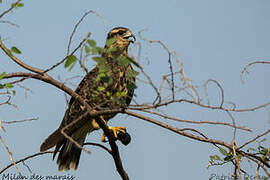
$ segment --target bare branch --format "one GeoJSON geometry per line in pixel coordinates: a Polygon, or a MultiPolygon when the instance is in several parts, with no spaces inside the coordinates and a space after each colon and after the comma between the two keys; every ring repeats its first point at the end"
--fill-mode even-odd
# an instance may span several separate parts
{"type": "Polygon", "coordinates": [[[244,67],[245,68],[241,71],[240,76],[241,82],[244,83],[243,79],[243,75],[246,71],[248,74],[248,68],[253,65],[256,64],[270,64],[270,62],[266,61],[257,61],[250,63],[244,67]]]}
{"type": "Polygon", "coordinates": [[[40,119],[38,118],[32,118],[28,119],[19,120],[9,121],[2,121],[3,124],[11,124],[25,122],[34,121],[40,119]]]}
{"type": "MultiPolygon", "coordinates": [[[[125,110],[125,113],[131,116],[136,117],[138,118],[159,126],[169,130],[183,136],[190,138],[194,140],[197,140],[202,142],[209,143],[216,145],[220,145],[225,147],[233,151],[233,146],[229,144],[228,143],[213,139],[210,139],[203,137],[196,136],[192,134],[184,132],[183,130],[177,128],[153,119],[127,110],[125,110]]],[[[236,152],[246,157],[254,158],[259,161],[263,164],[270,168],[270,165],[260,157],[253,154],[247,153],[243,151],[236,149],[236,152]]]]}
{"type": "Polygon", "coordinates": [[[156,115],[166,119],[173,120],[179,122],[189,123],[196,124],[205,124],[222,125],[229,126],[235,128],[251,132],[253,131],[251,129],[239,126],[236,126],[232,124],[224,122],[220,122],[206,121],[199,121],[185,120],[177,118],[172,117],[156,112],[145,110],[141,110],[141,111],[156,115]]]}
{"type": "Polygon", "coordinates": [[[110,155],[112,152],[112,150],[107,148],[107,147],[97,143],[87,142],[83,144],[83,146],[87,145],[96,146],[101,148],[108,152],[110,155]]]}
{"type": "Polygon", "coordinates": [[[12,54],[8,48],[7,49],[1,40],[0,41],[0,48],[5,52],[8,57],[9,57],[16,63],[20,66],[23,67],[23,68],[35,73],[42,74],[44,73],[44,71],[40,69],[30,66],[22,62],[17,58],[13,55],[12,54]]]}
{"type": "MultiPolygon", "coordinates": [[[[21,173],[18,167],[17,166],[15,161],[14,160],[12,153],[6,144],[1,136],[0,137],[2,143],[6,149],[9,155],[10,159],[12,163],[15,167],[18,173],[21,174],[21,173]]],[[[1,175],[1,171],[0,173],[1,175]]]]}
{"type": "Polygon", "coordinates": [[[267,131],[259,135],[245,143],[238,148],[239,149],[241,149],[247,145],[255,141],[261,137],[266,135],[266,134],[270,133],[270,130],[267,130],[267,131]]]}
{"type": "Polygon", "coordinates": [[[219,88],[221,92],[221,102],[220,107],[222,107],[224,103],[224,91],[222,87],[219,83],[219,82],[213,79],[208,79],[204,84],[203,86],[205,90],[207,96],[207,86],[209,82],[212,82],[216,84],[219,88]]]}
{"type": "Polygon", "coordinates": [[[144,29],[138,32],[140,39],[141,39],[151,44],[152,43],[156,43],[160,44],[163,48],[168,54],[168,58],[169,68],[171,76],[171,81],[172,85],[171,87],[172,95],[173,100],[175,96],[174,87],[175,89],[174,80],[174,76],[173,67],[171,59],[172,54],[168,48],[164,43],[159,40],[149,40],[143,37],[142,37],[141,33],[147,29],[144,29]]]}
{"type": "Polygon", "coordinates": [[[0,24],[1,23],[9,24],[18,28],[19,28],[19,25],[16,24],[11,22],[12,21],[0,20],[0,24]]]}
{"type": "Polygon", "coordinates": [[[151,105],[146,105],[142,104],[142,105],[136,107],[132,106],[128,109],[138,110],[147,109],[154,109],[160,107],[165,106],[176,103],[180,103],[184,102],[197,105],[201,107],[210,109],[226,111],[237,112],[246,112],[253,111],[266,107],[270,105],[270,102],[268,102],[264,104],[259,105],[251,108],[247,108],[237,109],[235,107],[233,108],[226,108],[218,106],[213,106],[202,104],[201,103],[186,99],[178,99],[174,100],[173,102],[173,100],[165,102],[159,104],[151,105]]]}
{"type": "MultiPolygon", "coordinates": [[[[3,78],[22,77],[27,77],[37,79],[43,81],[56,87],[62,90],[70,95],[85,107],[90,116],[97,115],[99,115],[99,113],[103,114],[105,112],[98,112],[95,110],[93,110],[85,100],[75,92],[61,83],[46,74],[40,75],[42,74],[24,73],[10,73],[12,74],[8,74],[3,78]]],[[[118,148],[117,146],[114,138],[105,122],[97,118],[96,121],[99,125],[99,127],[103,130],[109,141],[110,145],[112,149],[112,154],[117,170],[122,178],[122,179],[126,180],[130,179],[129,178],[123,167],[118,148]]],[[[107,111],[107,113],[111,113],[115,111],[120,112],[122,112],[118,110],[109,110],[111,111],[107,111]]],[[[82,123],[88,120],[86,119],[82,119],[82,122],[78,121],[77,123],[82,123]]]]}
{"type": "Polygon", "coordinates": [[[79,44],[70,54],[66,56],[60,61],[54,65],[44,71],[44,73],[45,73],[52,70],[61,64],[65,62],[68,57],[72,55],[83,45],[86,40],[87,42],[88,37],[89,38],[91,34],[90,32],[85,36],[87,37],[83,39],[79,44]]]}
{"type": "Polygon", "coordinates": [[[12,163],[8,165],[0,171],[0,175],[1,174],[11,167],[17,164],[25,161],[34,157],[39,156],[45,154],[50,154],[55,152],[53,151],[47,151],[43,152],[39,152],[32,155],[30,155],[19,160],[14,163],[12,163]]]}
{"type": "Polygon", "coordinates": [[[195,135],[184,132],[180,129],[171,126],[156,120],[154,120],[150,118],[133,112],[126,110],[125,109],[125,113],[131,116],[133,116],[146,121],[152,123],[169,130],[176,133],[192,139],[197,140],[202,142],[218,144],[226,147],[230,149],[232,149],[231,145],[228,144],[224,142],[212,139],[208,139],[196,136],[195,135]]]}
{"type": "Polygon", "coordinates": [[[90,10],[86,12],[76,24],[70,36],[67,49],[67,56],[69,55],[70,47],[72,40],[73,37],[77,29],[87,15],[92,14],[94,14],[99,17],[103,20],[104,24],[106,23],[104,17],[99,14],[96,12],[92,10],[90,10]]]}
{"type": "Polygon", "coordinates": [[[10,104],[10,102],[11,96],[8,96],[8,98],[5,102],[1,103],[0,102],[0,106],[6,104],[10,104]]]}

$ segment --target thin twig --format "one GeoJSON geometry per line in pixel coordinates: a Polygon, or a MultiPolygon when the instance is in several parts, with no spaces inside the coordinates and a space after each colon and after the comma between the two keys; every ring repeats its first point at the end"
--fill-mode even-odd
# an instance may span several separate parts
{"type": "MultiPolygon", "coordinates": [[[[0,138],[2,143],[6,149],[9,155],[11,161],[14,166],[19,174],[21,174],[21,173],[17,165],[16,166],[16,162],[14,160],[12,153],[6,144],[0,134],[0,138]]],[[[0,173],[1,175],[1,171],[0,173]]]]}
{"type": "Polygon", "coordinates": [[[87,142],[83,144],[83,146],[88,145],[95,146],[99,147],[103,149],[109,153],[111,154],[112,152],[112,150],[108,148],[107,147],[97,143],[87,142]]]}
{"type": "Polygon", "coordinates": [[[16,24],[10,21],[2,20],[0,20],[0,23],[9,24],[18,28],[19,28],[19,25],[16,24]]]}
{"type": "Polygon", "coordinates": [[[270,62],[266,61],[254,61],[256,62],[252,62],[245,66],[241,72],[240,75],[241,82],[244,83],[243,79],[243,75],[245,72],[249,72],[247,71],[249,67],[255,64],[270,64],[270,62]]]}
{"type": "Polygon", "coordinates": [[[44,73],[45,73],[52,70],[61,64],[65,62],[68,57],[72,55],[83,45],[86,40],[87,42],[88,37],[89,38],[91,34],[90,32],[85,36],[87,37],[83,39],[79,44],[70,54],[66,56],[60,61],[54,65],[53,65],[49,68],[44,71],[44,73]]]}
{"type": "Polygon", "coordinates": [[[77,29],[87,15],[92,14],[90,13],[94,14],[99,17],[103,20],[104,24],[106,23],[104,17],[99,14],[96,12],[92,10],[90,10],[86,12],[76,24],[74,27],[74,28],[70,36],[67,49],[67,56],[69,55],[70,47],[72,40],[73,37],[77,29]]]}
{"type": "Polygon", "coordinates": [[[173,101],[172,100],[164,102],[159,104],[151,105],[143,105],[145,104],[140,105],[137,107],[132,107],[131,105],[130,109],[138,110],[147,109],[154,109],[162,106],[166,106],[170,104],[186,102],[187,103],[194,104],[204,108],[219,110],[225,111],[238,112],[246,112],[253,111],[266,107],[270,105],[270,102],[268,102],[264,104],[259,105],[251,108],[244,108],[240,109],[232,108],[226,108],[218,106],[213,106],[202,104],[201,103],[186,99],[177,99],[173,101]]]}
{"type": "Polygon", "coordinates": [[[19,160],[14,163],[11,163],[5,167],[0,171],[0,175],[1,174],[7,170],[9,168],[13,166],[18,164],[19,163],[23,162],[31,158],[45,154],[54,153],[54,151],[46,151],[44,152],[39,152],[32,155],[30,155],[19,160]]]}
{"type": "Polygon", "coordinates": [[[245,143],[239,147],[237,148],[240,149],[241,149],[247,145],[255,141],[261,137],[266,135],[266,134],[270,133],[270,130],[267,130],[267,131],[259,135],[245,143]]]}
{"type": "MultiPolygon", "coordinates": [[[[56,87],[62,90],[70,95],[76,100],[83,106],[85,107],[88,112],[90,116],[92,115],[96,116],[102,114],[104,114],[104,112],[97,112],[91,108],[89,104],[80,96],[75,92],[58,81],[54,79],[46,74],[41,75],[30,73],[13,73],[9,74],[6,74],[4,78],[21,77],[27,77],[37,79],[43,81],[56,87]]],[[[128,180],[129,178],[123,167],[118,148],[117,146],[114,138],[105,122],[97,118],[96,121],[101,129],[103,130],[109,141],[112,151],[112,155],[118,172],[122,178],[124,180],[128,180]]],[[[107,113],[112,114],[110,113],[118,112],[122,112],[122,110],[108,110],[107,113]]],[[[87,119],[82,119],[81,122],[76,122],[79,123],[84,123],[89,120],[87,119]]]]}
{"type": "Polygon", "coordinates": [[[7,124],[19,123],[24,122],[37,120],[40,118],[32,118],[28,119],[19,120],[9,121],[2,121],[2,123],[7,124]]]}
{"type": "Polygon", "coordinates": [[[12,3],[11,7],[3,12],[4,13],[0,14],[0,19],[5,15],[10,12],[10,11],[16,7],[16,5],[22,0],[18,0],[14,3],[12,3]]]}
{"type": "Polygon", "coordinates": [[[220,107],[222,107],[224,103],[224,91],[222,87],[219,82],[213,79],[208,79],[204,84],[203,86],[205,90],[205,91],[207,95],[207,86],[209,82],[212,82],[216,84],[219,88],[221,92],[221,102],[220,107]]]}
{"type": "Polygon", "coordinates": [[[44,72],[44,71],[38,68],[33,67],[26,64],[22,62],[16,57],[11,53],[10,54],[10,50],[7,48],[6,47],[0,39],[0,47],[6,54],[11,59],[17,64],[23,68],[35,73],[39,74],[43,74],[44,72]]]}
{"type": "Polygon", "coordinates": [[[222,125],[229,126],[235,128],[251,132],[253,131],[251,129],[239,126],[236,126],[232,124],[224,122],[220,122],[206,121],[199,121],[185,120],[181,119],[168,116],[157,112],[145,110],[141,110],[141,111],[156,115],[162,117],[166,119],[173,120],[179,122],[189,123],[196,124],[205,124],[222,125]]]}

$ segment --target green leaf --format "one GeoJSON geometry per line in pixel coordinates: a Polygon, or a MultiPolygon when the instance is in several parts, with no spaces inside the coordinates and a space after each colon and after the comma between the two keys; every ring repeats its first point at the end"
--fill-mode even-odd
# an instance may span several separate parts
{"type": "Polygon", "coordinates": [[[112,46],[114,47],[110,47],[106,52],[106,53],[110,54],[117,51],[118,49],[118,47],[116,46],[112,46]]]}
{"type": "Polygon", "coordinates": [[[98,63],[104,64],[105,63],[105,59],[104,58],[99,56],[94,56],[96,57],[92,57],[93,60],[98,63]]]}
{"type": "Polygon", "coordinates": [[[73,63],[69,66],[68,71],[71,71],[75,65],[75,63],[73,63]]]}
{"type": "Polygon", "coordinates": [[[0,89],[3,89],[4,87],[4,85],[0,84],[0,89]]]}
{"type": "Polygon", "coordinates": [[[122,94],[120,92],[116,92],[116,97],[118,97],[122,94]]]}
{"type": "Polygon", "coordinates": [[[86,44],[85,49],[86,54],[89,54],[90,53],[90,49],[86,44]]]}
{"type": "Polygon", "coordinates": [[[64,67],[67,68],[69,67],[69,71],[74,67],[75,63],[77,60],[76,56],[72,55],[70,56],[68,56],[66,61],[64,67]]]}
{"type": "Polygon", "coordinates": [[[224,155],[225,156],[229,155],[228,154],[226,150],[220,147],[219,148],[220,153],[224,155]]]}
{"type": "Polygon", "coordinates": [[[211,158],[209,159],[213,160],[222,161],[222,159],[217,155],[213,155],[209,157],[211,158]]]}
{"type": "Polygon", "coordinates": [[[224,160],[225,161],[229,161],[233,159],[233,155],[229,155],[225,157],[224,160]]]}
{"type": "Polygon", "coordinates": [[[128,69],[127,72],[126,72],[128,77],[130,78],[134,78],[140,73],[132,69],[128,69]]]}
{"type": "Polygon", "coordinates": [[[0,0],[0,3],[2,3],[2,0],[0,0]]]}
{"type": "Polygon", "coordinates": [[[18,48],[13,46],[12,48],[11,46],[11,51],[17,54],[21,54],[21,52],[18,48]]]}
{"type": "Polygon", "coordinates": [[[12,84],[8,83],[6,85],[5,83],[5,88],[12,88],[14,86],[12,84]]]}
{"type": "Polygon", "coordinates": [[[104,76],[99,79],[104,83],[108,83],[112,80],[111,77],[108,76],[104,76]]]}
{"type": "Polygon", "coordinates": [[[98,89],[98,91],[104,91],[105,89],[105,87],[101,86],[99,86],[98,89]]]}
{"type": "Polygon", "coordinates": [[[127,92],[125,91],[123,91],[119,94],[122,96],[126,96],[127,92]]]}
{"type": "Polygon", "coordinates": [[[96,47],[96,42],[94,40],[88,39],[87,41],[90,46],[92,47],[96,47]]]}
{"type": "Polygon", "coordinates": [[[0,80],[3,79],[6,74],[6,72],[4,72],[0,74],[0,80]]]}
{"type": "Polygon", "coordinates": [[[126,56],[119,56],[117,59],[120,65],[122,66],[126,65],[130,63],[129,58],[126,56]]]}
{"type": "Polygon", "coordinates": [[[93,55],[102,54],[104,51],[104,49],[100,47],[96,47],[98,46],[92,48],[92,53],[93,55]]]}
{"type": "Polygon", "coordinates": [[[110,66],[109,66],[105,64],[98,64],[99,72],[100,73],[107,73],[107,75],[110,69],[110,66]]]}
{"type": "Polygon", "coordinates": [[[111,38],[106,41],[106,46],[109,47],[117,40],[115,38],[111,38]]]}
{"type": "Polygon", "coordinates": [[[19,3],[18,2],[17,7],[24,7],[24,3],[19,3]]]}
{"type": "Polygon", "coordinates": [[[128,57],[131,63],[135,65],[136,67],[141,68],[143,68],[132,58],[128,57]]]}
{"type": "Polygon", "coordinates": [[[127,89],[130,91],[132,91],[137,88],[136,84],[134,83],[131,83],[127,84],[127,89]]]}
{"type": "Polygon", "coordinates": [[[8,55],[11,56],[12,56],[12,54],[11,50],[8,49],[7,52],[8,50],[8,55]]]}

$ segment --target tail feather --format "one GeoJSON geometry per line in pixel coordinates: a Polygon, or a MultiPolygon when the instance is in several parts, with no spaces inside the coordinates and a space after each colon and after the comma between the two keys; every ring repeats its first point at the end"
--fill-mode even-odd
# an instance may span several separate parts
{"type": "MultiPolygon", "coordinates": [[[[53,160],[58,152],[59,152],[58,158],[57,159],[58,169],[59,171],[66,170],[76,170],[78,166],[82,149],[64,137],[61,132],[61,129],[59,128],[50,135],[42,144],[40,148],[41,153],[42,152],[55,146],[56,146],[53,156],[53,160]]],[[[77,127],[72,127],[71,130],[67,131],[67,132],[71,137],[75,141],[82,146],[88,133],[92,132],[93,130],[98,129],[93,127],[92,122],[93,121],[89,121],[89,123],[87,123],[82,126],[75,131],[70,131],[72,130],[76,128],[77,127]]]]}
{"type": "MultiPolygon", "coordinates": [[[[62,145],[60,152],[57,159],[58,169],[59,171],[68,170],[76,170],[78,167],[79,162],[82,149],[70,141],[69,140],[65,140],[65,141],[62,145]]],[[[82,146],[85,140],[86,136],[86,134],[82,137],[81,137],[77,140],[76,141],[82,146]]]]}
{"type": "Polygon", "coordinates": [[[52,134],[47,137],[41,145],[40,147],[40,151],[43,152],[53,147],[65,139],[63,135],[62,134],[60,129],[56,129],[58,130],[55,130],[52,134]]]}

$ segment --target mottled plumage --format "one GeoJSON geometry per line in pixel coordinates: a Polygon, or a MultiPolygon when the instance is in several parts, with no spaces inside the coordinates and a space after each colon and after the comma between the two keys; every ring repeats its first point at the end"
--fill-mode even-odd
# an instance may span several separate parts
{"type": "MultiPolygon", "coordinates": [[[[107,40],[115,37],[115,41],[109,47],[105,46],[105,50],[114,47],[118,49],[110,54],[103,54],[102,56],[105,60],[106,72],[101,71],[101,67],[97,66],[88,73],[79,84],[75,92],[85,99],[89,105],[97,110],[108,110],[128,106],[130,103],[135,89],[130,87],[134,86],[135,77],[130,75],[133,70],[130,63],[122,64],[120,65],[117,59],[120,56],[127,57],[127,50],[130,42],[133,42],[130,37],[136,38],[131,33],[129,29],[122,27],[118,27],[113,29],[108,33],[107,40]]],[[[52,147],[56,146],[53,159],[59,150],[60,150],[57,160],[57,164],[59,165],[59,170],[69,170],[71,169],[76,170],[80,159],[81,149],[64,137],[61,133],[61,129],[70,123],[76,120],[86,112],[86,108],[73,98],[72,97],[59,128],[46,139],[41,145],[40,150],[44,151],[52,147]]],[[[79,127],[73,128],[74,130],[68,134],[71,137],[81,145],[83,145],[87,134],[94,130],[99,129],[99,127],[94,118],[90,118],[89,116],[85,116],[87,122],[83,125],[79,127]]],[[[110,114],[95,118],[101,118],[107,121],[115,116],[117,114],[110,114]]]]}

